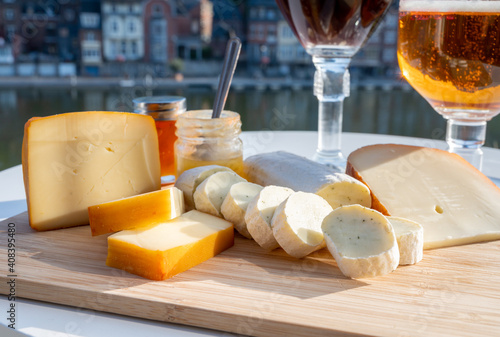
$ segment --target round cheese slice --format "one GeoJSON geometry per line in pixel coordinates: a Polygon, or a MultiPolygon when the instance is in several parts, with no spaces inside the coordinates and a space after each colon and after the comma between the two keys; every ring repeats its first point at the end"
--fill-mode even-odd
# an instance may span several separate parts
{"type": "Polygon", "coordinates": [[[321,226],[323,220],[333,209],[325,199],[313,193],[297,192],[292,194],[276,208],[271,224],[274,236],[279,245],[290,255],[297,258],[302,258],[315,251],[323,248],[325,244],[321,226]]]}
{"type": "Polygon", "coordinates": [[[379,212],[359,205],[350,205],[337,208],[333,211],[323,220],[322,229],[328,249],[335,259],[339,268],[344,275],[351,278],[368,278],[387,274],[396,269],[399,263],[399,251],[394,231],[388,219],[379,212]]]}
{"type": "Polygon", "coordinates": [[[414,264],[422,260],[423,256],[424,238],[424,231],[422,226],[416,222],[404,218],[396,217],[387,217],[393,227],[399,247],[400,259],[399,265],[409,265],[414,264]]]}
{"type": "Polygon", "coordinates": [[[218,172],[225,171],[233,172],[230,168],[222,166],[216,165],[207,165],[193,168],[185,171],[177,178],[174,186],[181,190],[184,196],[185,206],[186,212],[195,208],[193,196],[196,189],[205,179],[214,174],[218,172]]]}
{"type": "Polygon", "coordinates": [[[225,219],[232,223],[238,232],[245,237],[250,239],[252,238],[249,232],[244,218],[249,202],[261,191],[263,187],[259,185],[247,182],[240,182],[231,186],[228,193],[221,206],[221,213],[225,219]]]}
{"type": "Polygon", "coordinates": [[[233,172],[223,171],[215,173],[204,180],[196,189],[193,195],[194,202],[196,210],[217,216],[221,216],[221,206],[231,186],[237,183],[247,181],[233,172]]]}
{"type": "Polygon", "coordinates": [[[294,191],[288,188],[276,186],[268,186],[263,188],[257,196],[249,203],[245,216],[245,221],[249,232],[253,239],[262,247],[268,250],[272,250],[280,246],[274,237],[271,227],[271,221],[276,207],[284,201],[294,191]]]}

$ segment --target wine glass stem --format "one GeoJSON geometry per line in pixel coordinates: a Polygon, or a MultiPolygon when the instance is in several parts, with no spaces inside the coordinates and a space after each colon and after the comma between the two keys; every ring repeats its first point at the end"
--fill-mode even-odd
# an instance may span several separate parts
{"type": "Polygon", "coordinates": [[[448,151],[454,153],[458,154],[468,161],[480,171],[482,168],[483,152],[481,148],[485,141],[487,121],[463,121],[451,119],[448,119],[447,124],[446,140],[448,144],[448,151]]]}
{"type": "Polygon", "coordinates": [[[341,151],[342,117],[343,115],[343,104],[344,98],[349,96],[349,91],[350,82],[348,68],[350,62],[350,58],[325,58],[316,56],[312,58],[316,68],[314,83],[314,93],[317,97],[319,101],[318,138],[318,147],[314,159],[319,162],[328,165],[335,165],[344,170],[346,161],[341,151]]]}

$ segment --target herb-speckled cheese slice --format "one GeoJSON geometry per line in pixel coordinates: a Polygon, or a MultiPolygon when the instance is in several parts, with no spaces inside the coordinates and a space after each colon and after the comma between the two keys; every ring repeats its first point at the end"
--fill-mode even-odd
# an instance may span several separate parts
{"type": "Polygon", "coordinates": [[[323,220],[322,229],[328,249],[335,259],[340,269],[345,276],[353,278],[365,278],[385,275],[396,269],[399,263],[399,251],[395,235],[392,226],[387,218],[377,211],[358,205],[342,206],[334,210],[323,220]]]}

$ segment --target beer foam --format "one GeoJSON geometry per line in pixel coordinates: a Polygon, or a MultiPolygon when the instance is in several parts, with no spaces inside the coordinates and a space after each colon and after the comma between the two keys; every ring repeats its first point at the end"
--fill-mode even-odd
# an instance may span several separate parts
{"type": "Polygon", "coordinates": [[[400,12],[420,12],[443,13],[457,13],[461,12],[474,13],[482,13],[486,12],[491,13],[500,13],[500,1],[461,1],[453,0],[449,1],[433,0],[425,0],[421,1],[415,0],[407,0],[409,1],[400,0],[400,12]]]}

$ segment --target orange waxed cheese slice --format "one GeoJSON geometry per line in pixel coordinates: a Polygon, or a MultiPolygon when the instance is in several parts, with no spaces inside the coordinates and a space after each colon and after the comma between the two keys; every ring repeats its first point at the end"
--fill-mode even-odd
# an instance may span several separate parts
{"type": "Polygon", "coordinates": [[[108,254],[106,262],[108,266],[116,268],[153,280],[164,280],[189,269],[203,262],[229,248],[234,245],[234,231],[231,223],[214,216],[193,210],[171,220],[144,229],[126,230],[108,236],[108,254]]]}
{"type": "Polygon", "coordinates": [[[170,220],[181,215],[184,211],[184,206],[183,195],[181,191],[174,187],[166,189],[142,194],[101,204],[88,207],[91,232],[93,236],[129,229],[136,229],[146,227],[170,220]]]}

